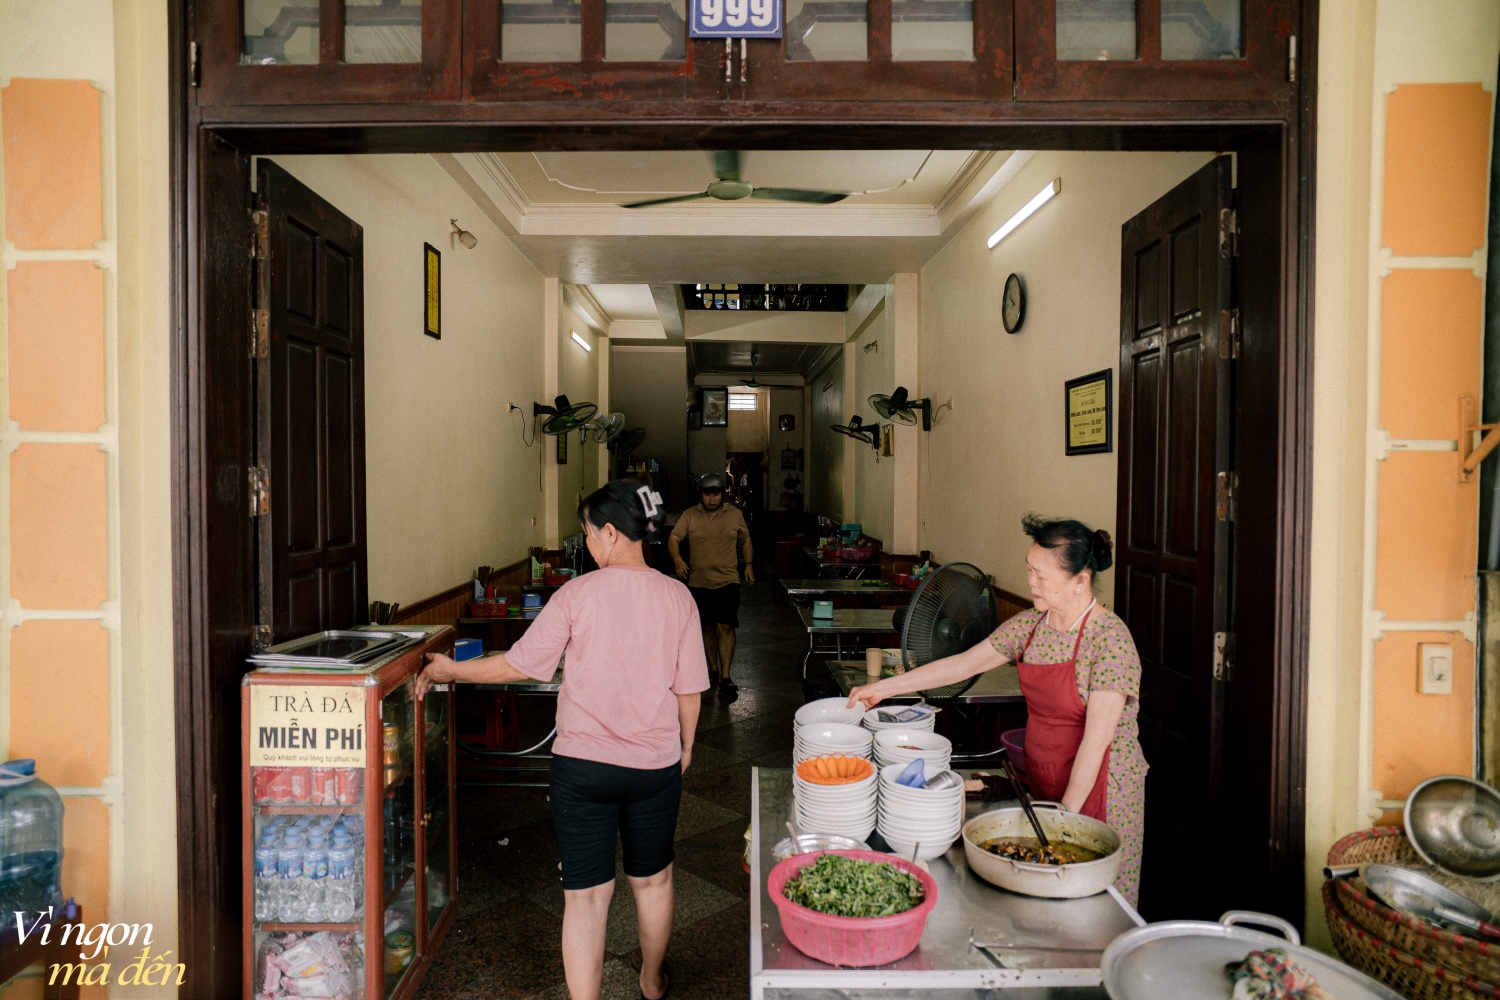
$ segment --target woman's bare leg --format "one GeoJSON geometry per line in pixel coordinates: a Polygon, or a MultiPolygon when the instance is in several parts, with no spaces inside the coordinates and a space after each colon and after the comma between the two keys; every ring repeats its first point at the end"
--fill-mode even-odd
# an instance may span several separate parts
{"type": "Polygon", "coordinates": [[[608,912],[615,886],[613,880],[584,890],[565,890],[565,907],[562,932],[562,947],[566,981],[572,1000],[598,1000],[600,994],[608,912]]]}
{"type": "Polygon", "coordinates": [[[638,933],[642,954],[640,981],[642,993],[650,1000],[660,997],[667,985],[662,975],[662,965],[673,928],[674,915],[673,868],[670,864],[660,872],[645,878],[629,877],[637,908],[638,933]]]}

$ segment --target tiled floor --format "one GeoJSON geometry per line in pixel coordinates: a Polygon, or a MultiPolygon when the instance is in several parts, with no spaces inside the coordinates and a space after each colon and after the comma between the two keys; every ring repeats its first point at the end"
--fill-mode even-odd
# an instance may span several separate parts
{"type": "MultiPolygon", "coordinates": [[[[676,885],[676,928],[669,952],[674,997],[710,1000],[748,995],[748,878],[741,866],[744,832],[749,822],[749,776],[751,766],[789,766],[792,714],[804,700],[799,668],[807,637],[792,609],[772,604],[770,583],[762,583],[745,591],[734,676],[741,689],[737,701],[705,700],[692,765],[684,777],[684,794],[677,832],[676,885]]],[[[567,999],[559,946],[563,898],[557,870],[558,858],[545,792],[541,789],[463,789],[459,792],[459,917],[418,993],[419,1000],[532,998],[567,999]]],[[[633,900],[621,875],[610,914],[603,997],[635,1000],[639,995],[633,900]]]]}

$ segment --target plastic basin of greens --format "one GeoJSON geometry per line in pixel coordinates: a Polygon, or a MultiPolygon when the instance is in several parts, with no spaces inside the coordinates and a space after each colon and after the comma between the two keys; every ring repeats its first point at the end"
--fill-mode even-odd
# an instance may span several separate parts
{"type": "Polygon", "coordinates": [[[796,855],[778,863],[768,875],[768,892],[779,913],[783,931],[791,944],[806,955],[831,965],[847,967],[867,967],[887,964],[903,958],[916,949],[924,932],[926,919],[937,903],[937,884],[928,872],[894,855],[876,851],[838,850],[796,855]],[[793,902],[784,895],[785,886],[802,868],[812,864],[824,853],[878,863],[887,863],[915,877],[922,883],[924,895],[922,902],[906,912],[880,917],[846,917],[822,913],[793,902]]]}

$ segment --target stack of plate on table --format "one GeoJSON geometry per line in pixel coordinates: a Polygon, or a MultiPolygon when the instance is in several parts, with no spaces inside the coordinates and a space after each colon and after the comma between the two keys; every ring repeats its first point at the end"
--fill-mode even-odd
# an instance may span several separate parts
{"type": "MultiPolygon", "coordinates": [[[[897,784],[896,779],[909,764],[897,763],[880,767],[877,829],[893,852],[900,856],[928,860],[941,856],[960,834],[964,816],[964,783],[955,773],[952,780],[931,788],[913,787],[897,784]]],[[[925,773],[930,780],[937,773],[929,770],[925,773]]]]}
{"type": "Polygon", "coordinates": [[[794,728],[819,723],[843,723],[858,725],[865,713],[861,707],[849,708],[847,698],[836,697],[819,699],[806,703],[797,710],[794,717],[794,728]]]}
{"type": "Polygon", "coordinates": [[[793,771],[794,819],[799,832],[837,835],[864,841],[876,826],[876,772],[872,764],[862,758],[847,756],[813,759],[804,762],[793,771]],[[823,769],[834,773],[834,778],[818,773],[820,762],[828,762],[823,769]]]}
{"type": "Polygon", "coordinates": [[[830,755],[850,755],[869,759],[872,754],[872,734],[858,726],[845,723],[822,723],[797,727],[794,737],[794,763],[799,763],[809,758],[830,755]]]}
{"type": "Polygon", "coordinates": [[[873,732],[893,729],[934,731],[937,709],[927,705],[903,705],[897,704],[874,708],[864,712],[861,720],[864,727],[873,732]],[[918,717],[905,722],[895,721],[893,717],[913,709],[921,709],[923,714],[918,717]],[[891,718],[882,718],[882,714],[891,718]]]}
{"type": "Polygon", "coordinates": [[[875,731],[873,748],[874,760],[880,765],[899,764],[903,766],[918,758],[924,759],[927,776],[936,774],[950,769],[952,749],[951,741],[945,737],[928,731],[905,729],[875,731]]]}

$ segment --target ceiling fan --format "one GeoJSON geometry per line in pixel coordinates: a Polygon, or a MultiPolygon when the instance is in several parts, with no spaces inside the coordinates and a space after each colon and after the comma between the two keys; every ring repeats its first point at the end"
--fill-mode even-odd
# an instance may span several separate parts
{"type": "Polygon", "coordinates": [[[752,371],[750,378],[742,384],[748,388],[759,388],[762,384],[756,379],[756,374],[757,357],[753,352],[751,357],[752,371]]]}
{"type": "Polygon", "coordinates": [[[702,192],[686,195],[654,199],[623,205],[623,208],[631,209],[711,198],[723,201],[736,201],[748,198],[816,204],[832,204],[848,198],[848,193],[843,193],[787,188],[757,187],[741,179],[741,151],[714,151],[715,180],[702,192]]]}
{"type": "Polygon", "coordinates": [[[597,404],[590,402],[571,403],[565,395],[560,395],[555,398],[553,407],[534,402],[533,409],[534,417],[545,415],[549,417],[542,426],[543,433],[549,435],[561,435],[577,429],[594,417],[598,409],[597,404]]]}
{"type": "Polygon", "coordinates": [[[858,414],[851,417],[846,425],[831,425],[831,429],[855,440],[878,448],[879,434],[879,424],[864,424],[858,414]]]}
{"type": "Polygon", "coordinates": [[[894,393],[889,395],[875,394],[868,397],[868,402],[881,417],[908,425],[914,425],[918,422],[916,413],[920,410],[923,431],[931,431],[931,407],[930,400],[926,398],[911,400],[905,387],[899,385],[894,393]]]}

